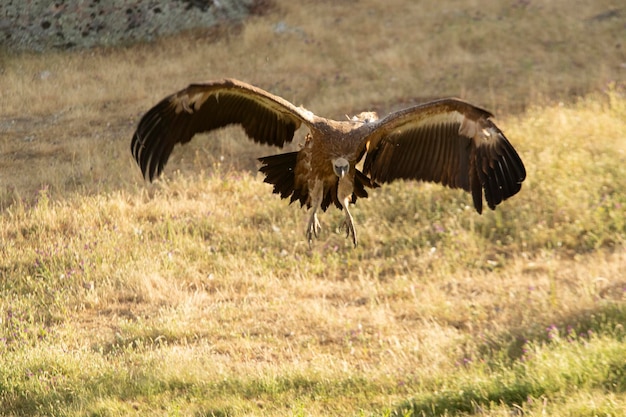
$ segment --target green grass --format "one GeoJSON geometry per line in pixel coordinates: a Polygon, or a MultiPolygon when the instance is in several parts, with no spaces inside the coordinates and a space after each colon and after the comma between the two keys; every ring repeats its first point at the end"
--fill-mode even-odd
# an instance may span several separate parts
{"type": "Polygon", "coordinates": [[[0,373],[2,407],[15,415],[346,415],[504,415],[515,410],[531,415],[617,415],[626,404],[624,363],[625,273],[623,194],[625,174],[619,132],[625,131],[626,105],[617,91],[607,98],[590,98],[568,106],[543,107],[507,121],[514,136],[526,138],[523,149],[531,175],[521,194],[498,211],[479,216],[471,214],[467,195],[429,185],[394,183],[358,204],[355,213],[362,235],[362,245],[354,250],[337,230],[341,214],[326,212],[322,237],[310,250],[303,237],[304,212],[271,195],[258,176],[237,172],[177,175],[150,188],[149,194],[141,189],[51,199],[44,188],[31,204],[13,203],[2,215],[2,320],[0,373]],[[601,127],[612,140],[587,146],[588,131],[601,127]],[[558,123],[562,125],[548,146],[541,135],[558,123]],[[586,129],[573,122],[587,118],[586,129]]]}
{"type": "Polygon", "coordinates": [[[472,416],[618,416],[626,409],[626,213],[626,99],[624,93],[623,11],[601,18],[613,6],[607,2],[502,3],[485,1],[478,7],[441,2],[391,2],[392,9],[382,10],[384,3],[364,0],[356,4],[345,2],[295,5],[278,1],[278,8],[215,40],[200,32],[119,49],[1,56],[0,67],[0,373],[0,414],[10,416],[472,416]],[[320,114],[338,118],[370,108],[383,113],[433,96],[458,95],[496,112],[498,123],[524,159],[529,174],[519,194],[481,217],[471,210],[471,195],[435,185],[397,182],[372,191],[369,199],[359,201],[353,211],[359,233],[359,246],[355,250],[339,228],[343,215],[333,209],[321,215],[322,233],[310,249],[303,235],[307,212],[278,198],[255,171],[255,158],[276,150],[250,145],[236,129],[226,130],[176,149],[162,179],[146,185],[129,153],[129,141],[139,116],[159,99],[190,82],[234,75],[269,89],[320,114]],[[280,20],[296,30],[278,35],[273,28],[280,20]],[[42,70],[51,70],[52,83],[37,77],[42,70]]]}
{"type": "MultiPolygon", "coordinates": [[[[599,336],[590,330],[585,334],[580,335],[570,332],[562,336],[558,329],[553,327],[548,330],[550,342],[525,344],[524,355],[512,365],[505,365],[499,362],[466,365],[466,369],[455,373],[450,380],[438,381],[436,386],[431,387],[395,411],[401,416],[411,412],[415,415],[452,415],[460,413],[483,413],[491,415],[505,415],[513,411],[533,415],[619,415],[623,410],[623,400],[616,399],[624,392],[625,368],[623,357],[626,348],[623,338],[623,328],[599,336]]],[[[615,319],[624,320],[623,310],[615,319]]]]}
{"type": "Polygon", "coordinates": [[[170,345],[164,338],[120,344],[107,353],[93,349],[59,350],[58,346],[43,343],[37,347],[3,353],[1,388],[4,408],[18,415],[141,415],[161,410],[170,415],[197,415],[280,414],[297,415],[305,410],[336,414],[370,414],[370,407],[378,408],[376,415],[454,415],[479,412],[486,415],[505,415],[515,409],[531,415],[618,415],[623,409],[626,380],[624,328],[610,323],[625,321],[626,310],[616,309],[602,314],[609,323],[596,320],[588,331],[578,334],[572,329],[547,328],[543,340],[525,341],[523,355],[515,361],[497,359],[497,350],[488,358],[456,363],[456,369],[444,376],[421,374],[418,370],[398,375],[382,375],[373,378],[329,369],[323,370],[290,371],[286,369],[265,369],[239,376],[221,374],[208,359],[216,353],[204,343],[170,345]],[[398,406],[390,406],[385,399],[404,396],[411,398],[398,406]]]}

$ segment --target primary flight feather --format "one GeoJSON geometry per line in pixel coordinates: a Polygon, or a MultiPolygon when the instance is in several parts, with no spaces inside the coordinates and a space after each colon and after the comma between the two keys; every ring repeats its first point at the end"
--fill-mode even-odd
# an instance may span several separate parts
{"type": "Polygon", "coordinates": [[[308,131],[303,147],[298,151],[259,158],[265,181],[273,185],[273,192],[312,209],[305,233],[309,243],[320,231],[317,210],[325,210],[332,204],[345,211],[344,227],[356,247],[357,234],[348,205],[368,196],[366,188],[400,179],[411,179],[439,183],[452,188],[461,188],[471,193],[475,209],[481,214],[484,198],[491,209],[519,191],[526,175],[524,165],[516,151],[501,131],[491,120],[491,113],[459,99],[450,98],[433,101],[395,112],[379,120],[374,112],[365,112],[345,121],[337,121],[321,117],[280,97],[238,80],[225,79],[201,84],[194,84],[163,99],[143,116],[132,138],[131,150],[145,177],[150,181],[160,174],[176,144],[189,142],[194,135],[234,124],[242,126],[249,138],[257,142],[280,147],[293,140],[295,131],[304,123],[308,131]],[[365,157],[362,172],[355,167],[365,157]]]}

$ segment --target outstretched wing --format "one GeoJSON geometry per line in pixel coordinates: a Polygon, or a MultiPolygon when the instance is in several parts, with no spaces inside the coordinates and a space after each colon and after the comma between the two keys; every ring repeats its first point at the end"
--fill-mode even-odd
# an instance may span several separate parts
{"type": "Polygon", "coordinates": [[[501,131],[490,119],[492,115],[488,112],[458,99],[442,99],[396,112],[375,123],[373,131],[364,140],[362,145],[367,153],[364,165],[364,173],[374,181],[380,183],[390,182],[396,179],[412,179],[435,182],[454,188],[461,188],[472,193],[475,210],[482,213],[483,191],[488,205],[491,209],[519,191],[526,174],[524,165],[516,151],[501,131]]]}
{"type": "Polygon", "coordinates": [[[142,117],[132,139],[131,150],[145,177],[151,180],[160,174],[176,144],[189,142],[196,133],[211,131],[232,124],[238,124],[243,127],[248,137],[257,142],[282,147],[284,143],[292,141],[295,132],[303,122],[309,125],[315,116],[310,112],[263,90],[234,79],[226,79],[203,84],[193,84],[182,90],[167,97],[152,108],[142,117]]]}

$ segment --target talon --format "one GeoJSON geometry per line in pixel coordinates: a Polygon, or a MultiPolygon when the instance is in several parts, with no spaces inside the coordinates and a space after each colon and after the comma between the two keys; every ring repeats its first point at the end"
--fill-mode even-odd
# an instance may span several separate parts
{"type": "Polygon", "coordinates": [[[357,246],[357,241],[356,230],[354,226],[352,217],[348,210],[346,210],[346,214],[343,225],[346,227],[346,238],[350,237],[351,236],[352,237],[352,241],[355,247],[357,246]]]}
{"type": "Polygon", "coordinates": [[[342,228],[345,228],[346,234],[346,238],[350,237],[350,227],[347,221],[345,219],[342,225],[342,228]]]}
{"type": "Polygon", "coordinates": [[[311,216],[307,226],[306,235],[310,247],[314,235],[317,239],[321,230],[321,226],[316,214],[317,213],[313,213],[311,216]]]}

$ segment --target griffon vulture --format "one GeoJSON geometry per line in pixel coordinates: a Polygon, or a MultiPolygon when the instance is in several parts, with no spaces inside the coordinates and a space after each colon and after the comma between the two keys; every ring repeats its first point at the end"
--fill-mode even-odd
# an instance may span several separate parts
{"type": "Polygon", "coordinates": [[[452,188],[461,188],[471,193],[476,211],[481,214],[483,205],[483,192],[490,210],[519,191],[526,174],[523,163],[515,150],[501,131],[490,119],[491,113],[459,99],[453,98],[441,99],[401,110],[380,119],[373,112],[366,112],[344,121],[326,119],[256,87],[234,79],[224,79],[203,84],[194,84],[163,99],[142,117],[132,139],[131,150],[146,179],[151,181],[160,174],[176,144],[189,142],[196,133],[207,132],[232,124],[241,125],[250,139],[256,142],[280,147],[293,140],[294,133],[303,123],[309,131],[301,150],[259,158],[266,183],[273,184],[273,192],[311,209],[306,232],[309,243],[321,230],[317,215],[319,209],[325,210],[333,203],[345,212],[344,227],[353,244],[357,246],[357,234],[348,205],[368,196],[366,188],[400,179],[409,179],[436,182],[452,188]],[[356,164],[364,158],[361,171],[356,164]]]}

